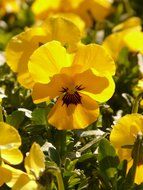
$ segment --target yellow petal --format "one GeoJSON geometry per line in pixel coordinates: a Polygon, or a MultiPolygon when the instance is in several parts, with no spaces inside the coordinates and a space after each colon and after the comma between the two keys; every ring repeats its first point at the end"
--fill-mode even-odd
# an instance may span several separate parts
{"type": "Polygon", "coordinates": [[[16,149],[3,149],[5,150],[1,150],[1,156],[3,160],[10,164],[16,165],[22,162],[23,158],[23,156],[20,150],[16,149]]]}
{"type": "Polygon", "coordinates": [[[21,138],[17,130],[13,127],[8,124],[4,123],[5,122],[0,122],[0,149],[4,150],[2,149],[18,148],[21,144],[21,138]]]}
{"type": "Polygon", "coordinates": [[[45,157],[43,153],[40,148],[40,147],[37,143],[33,143],[33,144],[28,155],[27,157],[26,155],[25,162],[25,167],[28,174],[33,174],[36,176],[37,180],[38,178],[45,169],[45,157]]]}
{"type": "Polygon", "coordinates": [[[62,100],[59,99],[56,104],[52,109],[48,117],[48,122],[59,130],[79,129],[81,129],[87,127],[95,121],[96,121],[99,114],[98,104],[93,100],[87,96],[86,95],[82,95],[82,99],[81,100],[82,104],[75,105],[71,104],[67,107],[64,103],[64,106],[62,100]]]}
{"type": "Polygon", "coordinates": [[[24,174],[21,174],[20,176],[12,188],[12,190],[38,190],[38,183],[37,185],[36,181],[31,180],[28,175],[24,174]]]}
{"type": "Polygon", "coordinates": [[[55,10],[59,7],[61,0],[54,0],[50,1],[44,0],[35,0],[35,1],[32,5],[32,10],[34,14],[35,14],[37,18],[43,19],[46,18],[47,15],[49,10],[55,10]]]}
{"type": "Polygon", "coordinates": [[[143,54],[143,32],[135,31],[133,31],[131,32],[126,35],[125,34],[124,41],[124,42],[129,49],[134,52],[139,52],[143,54]]]}
{"type": "Polygon", "coordinates": [[[143,171],[143,165],[141,164],[142,165],[138,165],[136,169],[135,179],[134,182],[139,185],[140,184],[143,182],[143,175],[142,177],[143,171]]]}
{"type": "Polygon", "coordinates": [[[113,60],[107,52],[102,46],[95,44],[91,44],[89,45],[81,46],[77,52],[75,56],[73,65],[79,65],[81,66],[81,70],[84,71],[93,68],[98,71],[98,72],[103,74],[107,73],[113,75],[115,74],[115,64],[113,60]]]}
{"type": "Polygon", "coordinates": [[[113,32],[117,32],[118,31],[127,29],[131,28],[135,28],[135,30],[141,31],[142,27],[141,26],[141,19],[138,17],[132,17],[128,19],[121,23],[117,25],[113,28],[113,32]]]}
{"type": "Polygon", "coordinates": [[[39,27],[35,28],[30,28],[23,32],[13,37],[9,42],[6,48],[6,57],[7,63],[14,72],[23,72],[27,71],[27,66],[30,55],[34,52],[33,51],[39,47],[39,43],[43,43],[43,41],[46,37],[46,40],[44,40],[45,41],[47,40],[45,31],[43,28],[39,27]]]}
{"type": "Polygon", "coordinates": [[[103,46],[113,58],[115,60],[117,60],[120,52],[122,48],[126,46],[123,40],[124,35],[125,37],[125,32],[117,32],[119,33],[114,33],[106,37],[102,44],[103,46]]]}
{"type": "Polygon", "coordinates": [[[84,1],[79,4],[75,11],[76,13],[76,14],[80,15],[81,18],[85,21],[87,26],[90,27],[93,25],[94,20],[102,21],[109,13],[111,13],[112,10],[111,5],[108,0],[88,0],[88,2],[84,0],[84,1]]]}
{"type": "Polygon", "coordinates": [[[75,77],[76,84],[81,85],[84,89],[80,92],[89,96],[93,99],[99,102],[104,102],[110,99],[113,94],[115,90],[115,85],[113,80],[111,76],[106,76],[98,75],[98,73],[90,70],[88,70],[80,74],[77,74],[75,77]]]}
{"type": "Polygon", "coordinates": [[[8,183],[6,182],[10,181],[11,177],[11,172],[7,169],[1,166],[0,167],[0,188],[4,183],[8,183]]]}
{"type": "Polygon", "coordinates": [[[67,87],[72,86],[74,87],[74,83],[73,85],[71,79],[68,75],[64,74],[60,74],[58,75],[54,75],[51,79],[51,81],[47,84],[36,83],[34,86],[32,94],[33,99],[34,103],[38,103],[42,102],[47,101],[50,99],[53,99],[59,96],[60,96],[61,92],[63,89],[63,87],[67,87]]]}
{"type": "Polygon", "coordinates": [[[95,19],[100,21],[104,19],[105,17],[109,15],[109,13],[113,12],[112,11],[111,2],[110,4],[109,0],[90,0],[90,9],[92,14],[95,19]]]}
{"type": "Polygon", "coordinates": [[[24,173],[22,170],[16,169],[6,164],[3,164],[3,168],[4,168],[11,172],[11,176],[10,180],[5,183],[10,187],[12,187],[18,179],[22,173],[23,175],[24,173]]]}
{"type": "MultiPolygon", "coordinates": [[[[73,52],[77,50],[77,45],[79,42],[81,38],[81,33],[79,29],[71,19],[70,19],[65,16],[60,16],[56,15],[58,16],[51,17],[47,19],[46,23],[44,23],[45,30],[46,29],[47,29],[51,35],[51,39],[59,41],[63,44],[62,45],[68,48],[68,51],[73,52]],[[70,34],[69,32],[70,30],[70,34]]],[[[74,18],[74,16],[71,17],[74,18]]]]}
{"type": "MultiPolygon", "coordinates": [[[[77,14],[71,13],[57,13],[59,14],[54,14],[54,17],[60,17],[58,16],[65,18],[67,21],[67,19],[73,23],[75,23],[73,24],[77,26],[75,27],[78,27],[80,31],[82,37],[83,36],[85,35],[85,23],[77,14]]],[[[79,32],[77,33],[73,32],[73,35],[70,35],[70,38],[73,38],[75,34],[77,34],[75,35],[79,34],[79,32]]],[[[68,33],[67,33],[66,36],[70,34],[68,33]]]]}
{"type": "Polygon", "coordinates": [[[21,73],[19,74],[17,79],[20,84],[26,88],[29,89],[33,88],[33,87],[35,83],[30,74],[27,69],[27,72],[23,73],[21,73]]]}
{"type": "MultiPolygon", "coordinates": [[[[46,33],[44,29],[40,27],[36,27],[38,28],[32,28],[28,29],[24,32],[21,33],[16,36],[13,37],[9,42],[6,48],[6,59],[7,63],[14,72],[18,73],[18,75],[23,75],[22,77],[24,78],[25,73],[29,72],[28,71],[28,62],[31,55],[34,51],[34,50],[38,48],[40,44],[42,44],[48,41],[49,39],[50,38],[48,33],[46,33]]],[[[27,79],[25,82],[23,79],[22,84],[22,85],[27,86],[27,79]]],[[[31,79],[30,79],[28,80],[33,80],[31,79]]],[[[21,83],[21,80],[20,81],[21,83]]]]}
{"type": "Polygon", "coordinates": [[[71,57],[66,51],[66,50],[59,42],[55,41],[51,41],[51,42],[45,44],[40,47],[34,52],[30,58],[29,65],[29,69],[30,73],[35,81],[41,83],[47,83],[50,81],[50,77],[51,77],[54,75],[59,73],[62,67],[67,67],[71,65],[72,63],[71,57]]]}
{"type": "Polygon", "coordinates": [[[131,158],[131,150],[129,149],[122,148],[122,146],[127,145],[133,145],[135,141],[135,139],[138,133],[141,132],[143,133],[143,127],[142,129],[143,123],[143,116],[139,114],[128,114],[130,115],[125,115],[125,116],[119,119],[117,123],[113,128],[110,135],[110,140],[112,144],[113,144],[116,149],[119,149],[119,155],[121,160],[125,159],[127,158],[123,155],[127,155],[128,153],[128,160],[129,158],[129,153],[130,155],[130,160],[131,158]]]}

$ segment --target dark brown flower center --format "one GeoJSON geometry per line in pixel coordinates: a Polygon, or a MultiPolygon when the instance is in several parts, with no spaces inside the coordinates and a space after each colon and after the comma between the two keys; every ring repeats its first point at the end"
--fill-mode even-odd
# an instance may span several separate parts
{"type": "Polygon", "coordinates": [[[73,89],[75,90],[68,90],[70,89],[66,87],[66,88],[63,87],[61,92],[64,94],[62,99],[63,103],[63,105],[66,104],[67,106],[67,107],[71,104],[78,105],[76,104],[81,104],[81,100],[82,96],[80,95],[78,91],[82,90],[83,89],[84,89],[81,85],[79,86],[77,86],[73,89]]]}

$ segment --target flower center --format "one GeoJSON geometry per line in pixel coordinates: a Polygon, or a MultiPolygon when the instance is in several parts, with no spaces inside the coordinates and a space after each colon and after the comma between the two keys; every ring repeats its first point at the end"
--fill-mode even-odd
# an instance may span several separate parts
{"type": "Polygon", "coordinates": [[[63,94],[63,99],[62,97],[63,105],[66,104],[67,106],[67,107],[71,104],[78,105],[76,104],[81,104],[81,98],[82,98],[80,94],[77,92],[79,91],[83,89],[84,89],[80,84],[79,86],[75,86],[74,90],[73,88],[72,90],[66,87],[65,89],[63,86],[61,91],[63,94]]]}

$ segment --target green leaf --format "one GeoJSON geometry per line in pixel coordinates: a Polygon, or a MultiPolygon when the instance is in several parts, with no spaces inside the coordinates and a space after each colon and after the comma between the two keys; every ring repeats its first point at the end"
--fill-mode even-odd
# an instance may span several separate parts
{"type": "Polygon", "coordinates": [[[6,117],[6,122],[11,125],[18,129],[24,120],[25,118],[25,113],[21,111],[15,111],[10,115],[8,115],[7,119],[6,117]]]}
{"type": "Polygon", "coordinates": [[[101,171],[107,175],[109,179],[114,177],[117,172],[117,168],[119,163],[119,160],[116,154],[115,150],[108,140],[106,139],[102,139],[99,144],[98,156],[99,166],[101,171]]]}
{"type": "Polygon", "coordinates": [[[36,108],[32,113],[32,118],[31,119],[33,123],[33,124],[40,125],[46,125],[46,109],[42,108],[36,108]]]}

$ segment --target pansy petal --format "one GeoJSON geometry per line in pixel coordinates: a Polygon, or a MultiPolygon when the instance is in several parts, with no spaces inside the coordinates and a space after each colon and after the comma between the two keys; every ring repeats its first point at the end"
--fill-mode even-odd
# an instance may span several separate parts
{"type": "Polygon", "coordinates": [[[21,138],[17,130],[13,127],[6,123],[2,122],[0,122],[0,149],[4,150],[2,149],[18,148],[21,144],[21,138]]]}
{"type": "MultiPolygon", "coordinates": [[[[143,116],[139,114],[129,114],[119,119],[117,123],[113,128],[110,135],[110,139],[111,143],[116,147],[114,148],[121,149],[119,148],[125,149],[122,151],[120,150],[120,158],[123,159],[124,159],[125,150],[130,153],[131,153],[131,150],[129,149],[122,148],[125,145],[133,145],[135,141],[135,139],[138,133],[141,132],[143,133],[143,128],[142,130],[143,122],[143,116]]],[[[130,157],[131,159],[131,154],[130,157]]]]}
{"type": "Polygon", "coordinates": [[[15,165],[16,165],[22,162],[23,158],[23,156],[20,150],[18,149],[3,149],[5,150],[1,150],[1,155],[2,159],[8,163],[15,165]]]}
{"type": "Polygon", "coordinates": [[[34,52],[30,58],[29,65],[29,70],[35,82],[43,83],[47,83],[50,81],[50,77],[51,77],[54,75],[59,73],[62,67],[67,67],[71,65],[72,63],[71,56],[67,53],[65,48],[57,41],[52,41],[50,42],[45,44],[40,47],[34,52]]]}
{"type": "Polygon", "coordinates": [[[37,18],[43,19],[46,18],[49,10],[56,10],[60,5],[61,0],[54,0],[50,1],[44,0],[36,0],[32,5],[32,10],[34,14],[35,14],[37,18]]]}
{"type": "Polygon", "coordinates": [[[127,115],[119,119],[116,125],[114,126],[113,127],[113,128],[110,135],[110,139],[111,143],[113,143],[114,146],[118,148],[124,145],[133,145],[134,141],[134,137],[130,136],[130,122],[132,121],[132,117],[131,119],[130,115],[127,115]]]}
{"type": "Polygon", "coordinates": [[[39,27],[35,28],[30,28],[23,32],[13,37],[9,42],[6,48],[6,57],[7,63],[14,72],[22,73],[26,71],[27,71],[28,67],[27,68],[29,58],[33,52],[33,51],[39,47],[39,44],[47,41],[47,33],[45,33],[45,31],[42,27],[39,27]]]}
{"type": "Polygon", "coordinates": [[[143,182],[143,174],[142,176],[143,172],[143,164],[139,165],[138,165],[136,169],[135,178],[134,182],[139,185],[140,184],[143,182]]]}
{"type": "Polygon", "coordinates": [[[85,23],[77,14],[71,13],[57,13],[59,14],[54,14],[54,16],[58,17],[59,16],[64,17],[64,18],[69,20],[75,24],[79,29],[82,35],[82,37],[85,33],[85,23]]]}
{"type": "Polygon", "coordinates": [[[11,172],[9,170],[1,166],[0,167],[0,188],[4,183],[8,183],[6,182],[10,181],[12,173],[11,175],[11,172]]]}
{"type": "Polygon", "coordinates": [[[43,172],[45,168],[45,157],[42,151],[41,151],[40,147],[37,143],[33,143],[33,144],[28,155],[27,157],[26,155],[25,162],[25,167],[28,174],[32,174],[34,173],[37,178],[40,176],[41,172],[43,172]]]}
{"type": "Polygon", "coordinates": [[[122,48],[126,46],[124,43],[123,38],[124,35],[125,37],[125,33],[124,31],[122,32],[114,33],[106,37],[102,44],[103,46],[114,59],[115,60],[117,60],[120,52],[122,48]]]}
{"type": "Polygon", "coordinates": [[[139,52],[143,54],[143,32],[135,31],[133,31],[129,33],[124,36],[124,41],[126,45],[131,51],[135,52],[139,52]]]}
{"type": "Polygon", "coordinates": [[[84,71],[92,68],[96,70],[100,73],[107,73],[113,75],[115,74],[115,64],[113,60],[107,52],[102,46],[95,44],[91,44],[89,45],[81,46],[77,52],[74,59],[73,65],[80,65],[82,69],[80,70],[84,71]]]}
{"type": "Polygon", "coordinates": [[[72,85],[72,83],[71,79],[68,75],[64,74],[60,74],[58,75],[54,75],[51,79],[51,81],[47,84],[36,83],[33,88],[32,96],[34,103],[38,103],[42,102],[47,101],[50,99],[53,99],[59,96],[60,96],[61,92],[63,89],[63,87],[67,87],[72,85]]]}
{"type": "Polygon", "coordinates": [[[98,75],[98,73],[93,71],[94,70],[88,70],[84,72],[76,75],[74,80],[76,81],[75,83],[82,86],[80,87],[83,87],[83,90],[80,92],[89,96],[95,100],[99,102],[104,102],[110,99],[113,94],[115,90],[115,85],[113,80],[111,76],[107,76],[98,75]]]}
{"type": "Polygon", "coordinates": [[[105,17],[111,13],[113,9],[112,10],[111,3],[107,0],[102,1],[104,0],[89,0],[90,2],[90,10],[92,14],[95,19],[95,20],[99,20],[100,21],[104,19],[105,17]]]}
{"type": "Polygon", "coordinates": [[[71,104],[68,106],[64,104],[64,106],[62,100],[59,99],[56,104],[52,109],[48,117],[48,122],[59,130],[79,129],[81,129],[87,127],[95,121],[96,121],[99,114],[98,104],[93,100],[87,96],[86,95],[82,95],[81,104],[75,105],[71,104]]]}
{"type": "Polygon", "coordinates": [[[48,41],[50,37],[46,31],[41,27],[37,27],[35,28],[31,28],[13,37],[9,42],[6,48],[6,57],[7,63],[14,72],[18,73],[18,79],[21,84],[25,87],[27,88],[31,88],[32,86],[29,82],[29,81],[33,81],[29,74],[28,78],[27,76],[28,70],[28,62],[31,55],[34,51],[34,50],[38,48],[40,44],[42,44],[48,41]]]}
{"type": "Polygon", "coordinates": [[[48,18],[46,22],[44,24],[46,30],[47,28],[51,35],[51,39],[56,40],[61,42],[63,46],[67,47],[68,51],[73,52],[77,50],[77,46],[78,42],[80,42],[81,37],[81,33],[78,27],[69,19],[63,16],[56,16],[48,18]],[[70,34],[69,32],[70,30],[70,34]]]}
{"type": "Polygon", "coordinates": [[[20,73],[17,78],[18,82],[24,87],[28,89],[34,88],[33,87],[35,83],[32,78],[29,72],[28,71],[24,73],[20,73]]]}
{"type": "Polygon", "coordinates": [[[12,190],[38,190],[38,183],[37,185],[36,181],[30,179],[28,175],[24,174],[20,175],[20,176],[12,188],[12,190]]]}
{"type": "Polygon", "coordinates": [[[10,166],[11,165],[3,164],[3,168],[4,168],[11,172],[11,176],[10,180],[6,183],[8,187],[13,187],[13,186],[20,176],[21,174],[25,174],[24,173],[23,171],[10,166]]]}
{"type": "Polygon", "coordinates": [[[141,31],[142,27],[141,26],[141,19],[138,17],[132,17],[119,24],[114,27],[112,31],[115,32],[127,29],[134,29],[140,31],[141,31]]]}

